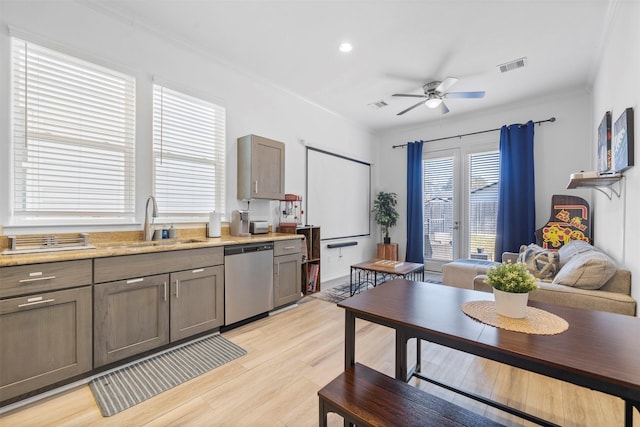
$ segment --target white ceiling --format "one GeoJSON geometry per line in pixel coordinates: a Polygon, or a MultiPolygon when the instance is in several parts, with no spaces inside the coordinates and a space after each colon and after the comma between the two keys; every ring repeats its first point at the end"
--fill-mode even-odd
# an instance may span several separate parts
{"type": "Polygon", "coordinates": [[[368,1],[354,0],[332,1],[299,0],[295,1],[248,0],[92,0],[92,4],[116,14],[134,24],[150,28],[195,47],[322,107],[354,121],[372,130],[408,126],[439,119],[439,111],[419,107],[401,116],[395,115],[418,101],[413,99],[390,97],[395,93],[422,93],[422,84],[452,76],[460,79],[449,91],[487,91],[484,99],[451,99],[446,102],[452,116],[521,101],[525,99],[580,87],[589,89],[595,73],[614,0],[434,0],[412,1],[388,0],[368,1]],[[528,67],[502,74],[498,71],[497,65],[526,56],[528,67]],[[353,44],[354,50],[349,55],[339,52],[337,46],[346,39],[353,44]],[[390,105],[381,109],[374,109],[368,104],[383,100],[390,105]]]}

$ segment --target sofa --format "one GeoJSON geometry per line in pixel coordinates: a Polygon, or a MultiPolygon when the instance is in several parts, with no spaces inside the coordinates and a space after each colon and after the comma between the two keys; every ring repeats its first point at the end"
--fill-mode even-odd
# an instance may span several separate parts
{"type": "MultiPolygon", "coordinates": [[[[520,253],[505,252],[502,257],[502,262],[525,262],[530,270],[537,278],[538,288],[529,294],[529,300],[557,304],[572,307],[603,311],[635,316],[637,307],[636,301],[631,297],[631,272],[625,269],[618,268],[608,256],[592,246],[582,241],[572,241],[555,252],[550,252],[534,244],[522,247],[520,253]],[[526,260],[526,255],[535,254],[526,260]],[[549,262],[556,265],[550,267],[549,262]]],[[[476,290],[492,292],[491,288],[484,282],[487,270],[490,266],[476,266],[476,274],[470,287],[476,290]]],[[[443,273],[443,283],[447,283],[443,273]]],[[[468,274],[468,270],[464,274],[468,274]]]]}

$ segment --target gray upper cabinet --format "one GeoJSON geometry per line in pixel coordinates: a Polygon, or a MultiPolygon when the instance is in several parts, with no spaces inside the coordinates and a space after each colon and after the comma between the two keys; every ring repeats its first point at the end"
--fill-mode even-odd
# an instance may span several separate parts
{"type": "Polygon", "coordinates": [[[237,196],[238,200],[265,199],[279,200],[284,198],[285,160],[285,144],[277,141],[254,135],[248,135],[237,139],[237,196]]]}

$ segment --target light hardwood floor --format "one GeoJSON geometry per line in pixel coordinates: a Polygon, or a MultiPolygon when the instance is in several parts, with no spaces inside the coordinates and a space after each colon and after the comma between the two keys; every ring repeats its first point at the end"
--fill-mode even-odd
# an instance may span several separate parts
{"type": "MultiPolygon", "coordinates": [[[[86,385],[5,414],[0,419],[0,426],[301,426],[318,426],[318,390],[343,370],[344,311],[335,304],[307,297],[294,308],[222,334],[227,338],[246,349],[248,354],[227,364],[112,417],[102,417],[89,389],[86,385]]],[[[623,403],[619,399],[435,345],[424,343],[423,371],[437,379],[525,410],[566,426],[623,426],[623,403]]],[[[357,326],[356,360],[388,374],[393,375],[394,337],[390,329],[358,320],[357,326]]],[[[417,386],[448,400],[509,425],[530,425],[485,406],[423,382],[417,386]]],[[[342,426],[342,419],[330,413],[331,426],[342,426]]],[[[634,422],[640,423],[637,413],[634,422]]]]}

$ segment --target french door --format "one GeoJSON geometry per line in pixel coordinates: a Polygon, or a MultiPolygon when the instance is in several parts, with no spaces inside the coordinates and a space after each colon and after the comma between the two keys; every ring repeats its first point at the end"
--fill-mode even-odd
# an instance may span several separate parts
{"type": "Polygon", "coordinates": [[[499,158],[498,151],[489,146],[481,146],[473,150],[457,148],[434,151],[426,151],[423,156],[424,247],[425,269],[441,272],[442,264],[461,258],[470,258],[492,260],[494,251],[498,196],[499,158]]]}

